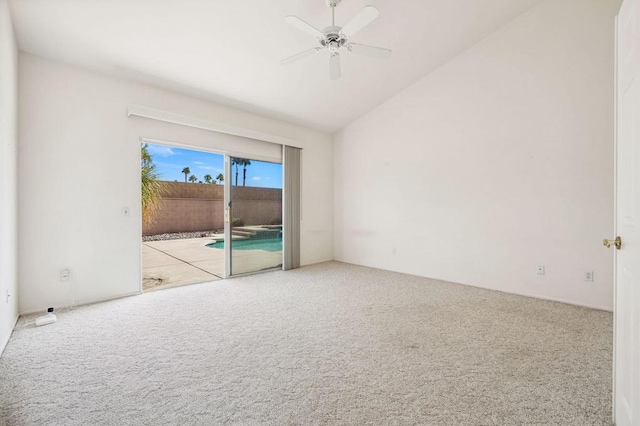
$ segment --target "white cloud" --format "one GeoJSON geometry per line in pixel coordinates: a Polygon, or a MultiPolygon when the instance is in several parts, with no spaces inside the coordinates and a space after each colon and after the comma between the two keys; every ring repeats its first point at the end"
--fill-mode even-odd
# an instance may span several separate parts
{"type": "Polygon", "coordinates": [[[148,151],[152,156],[155,155],[162,157],[168,157],[176,154],[172,151],[172,148],[164,146],[154,145],[149,145],[148,147],[148,151]]]}
{"type": "Polygon", "coordinates": [[[198,165],[203,165],[206,163],[198,161],[195,161],[191,164],[198,165]]]}
{"type": "Polygon", "coordinates": [[[223,173],[224,173],[224,170],[219,168],[207,166],[200,166],[196,167],[200,170],[203,170],[210,171],[216,174],[223,173]]]}
{"type": "Polygon", "coordinates": [[[253,177],[252,180],[257,181],[261,180],[262,178],[263,177],[259,177],[255,176],[257,177],[253,177]]]}

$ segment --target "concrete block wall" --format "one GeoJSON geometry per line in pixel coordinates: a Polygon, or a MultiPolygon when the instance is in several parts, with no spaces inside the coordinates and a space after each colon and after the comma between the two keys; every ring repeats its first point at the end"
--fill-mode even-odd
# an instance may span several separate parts
{"type": "MultiPolygon", "coordinates": [[[[220,230],[224,228],[224,185],[175,182],[164,182],[165,192],[160,208],[153,223],[143,226],[143,235],[153,235],[166,233],[220,230]]],[[[242,218],[245,225],[267,225],[276,220],[282,220],[282,189],[247,187],[238,187],[232,186],[232,198],[234,202],[232,218],[242,218]]]]}

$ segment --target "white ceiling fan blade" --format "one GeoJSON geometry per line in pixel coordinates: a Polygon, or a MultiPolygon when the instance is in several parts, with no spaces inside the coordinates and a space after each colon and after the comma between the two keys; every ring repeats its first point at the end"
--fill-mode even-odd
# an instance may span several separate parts
{"type": "Polygon", "coordinates": [[[294,27],[315,37],[323,40],[325,36],[323,32],[308,23],[300,18],[294,15],[290,15],[285,17],[285,21],[294,27]]]}
{"type": "Polygon", "coordinates": [[[281,66],[282,65],[287,65],[312,55],[322,50],[322,47],[317,47],[302,52],[284,59],[280,61],[281,66]]]}
{"type": "Polygon", "coordinates": [[[341,76],[341,71],[340,54],[336,52],[337,53],[332,53],[331,57],[330,58],[330,75],[332,80],[336,80],[340,78],[341,76]]]}
{"type": "Polygon", "coordinates": [[[345,46],[347,50],[354,53],[361,54],[372,57],[382,59],[387,59],[392,55],[392,51],[388,49],[377,47],[360,44],[354,43],[350,43],[345,46]]]}
{"type": "Polygon", "coordinates": [[[340,32],[343,36],[350,37],[354,35],[368,25],[378,17],[379,13],[378,9],[373,6],[368,5],[362,10],[350,21],[342,28],[340,32]]]}

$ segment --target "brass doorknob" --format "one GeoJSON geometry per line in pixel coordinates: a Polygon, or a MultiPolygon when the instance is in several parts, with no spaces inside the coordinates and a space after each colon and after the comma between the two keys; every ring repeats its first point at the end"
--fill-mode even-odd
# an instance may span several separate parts
{"type": "Polygon", "coordinates": [[[622,242],[620,237],[619,236],[614,240],[610,240],[604,239],[602,244],[608,248],[610,248],[612,245],[616,247],[617,250],[620,250],[622,245],[622,242]]]}

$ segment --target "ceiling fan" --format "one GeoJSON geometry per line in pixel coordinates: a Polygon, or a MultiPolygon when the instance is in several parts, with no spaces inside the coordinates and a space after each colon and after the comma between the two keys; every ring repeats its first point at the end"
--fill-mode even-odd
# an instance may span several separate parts
{"type": "Polygon", "coordinates": [[[332,24],[323,30],[319,30],[297,16],[291,15],[286,17],[285,21],[294,27],[317,38],[320,46],[307,50],[282,60],[281,64],[286,65],[310,56],[324,49],[330,51],[330,75],[333,80],[339,79],[341,75],[340,50],[343,48],[350,52],[383,59],[389,58],[393,52],[389,49],[348,42],[350,38],[363,29],[378,17],[379,13],[378,9],[370,5],[365,7],[350,21],[343,27],[335,26],[335,9],[341,0],[326,0],[327,5],[332,11],[332,24]]]}

